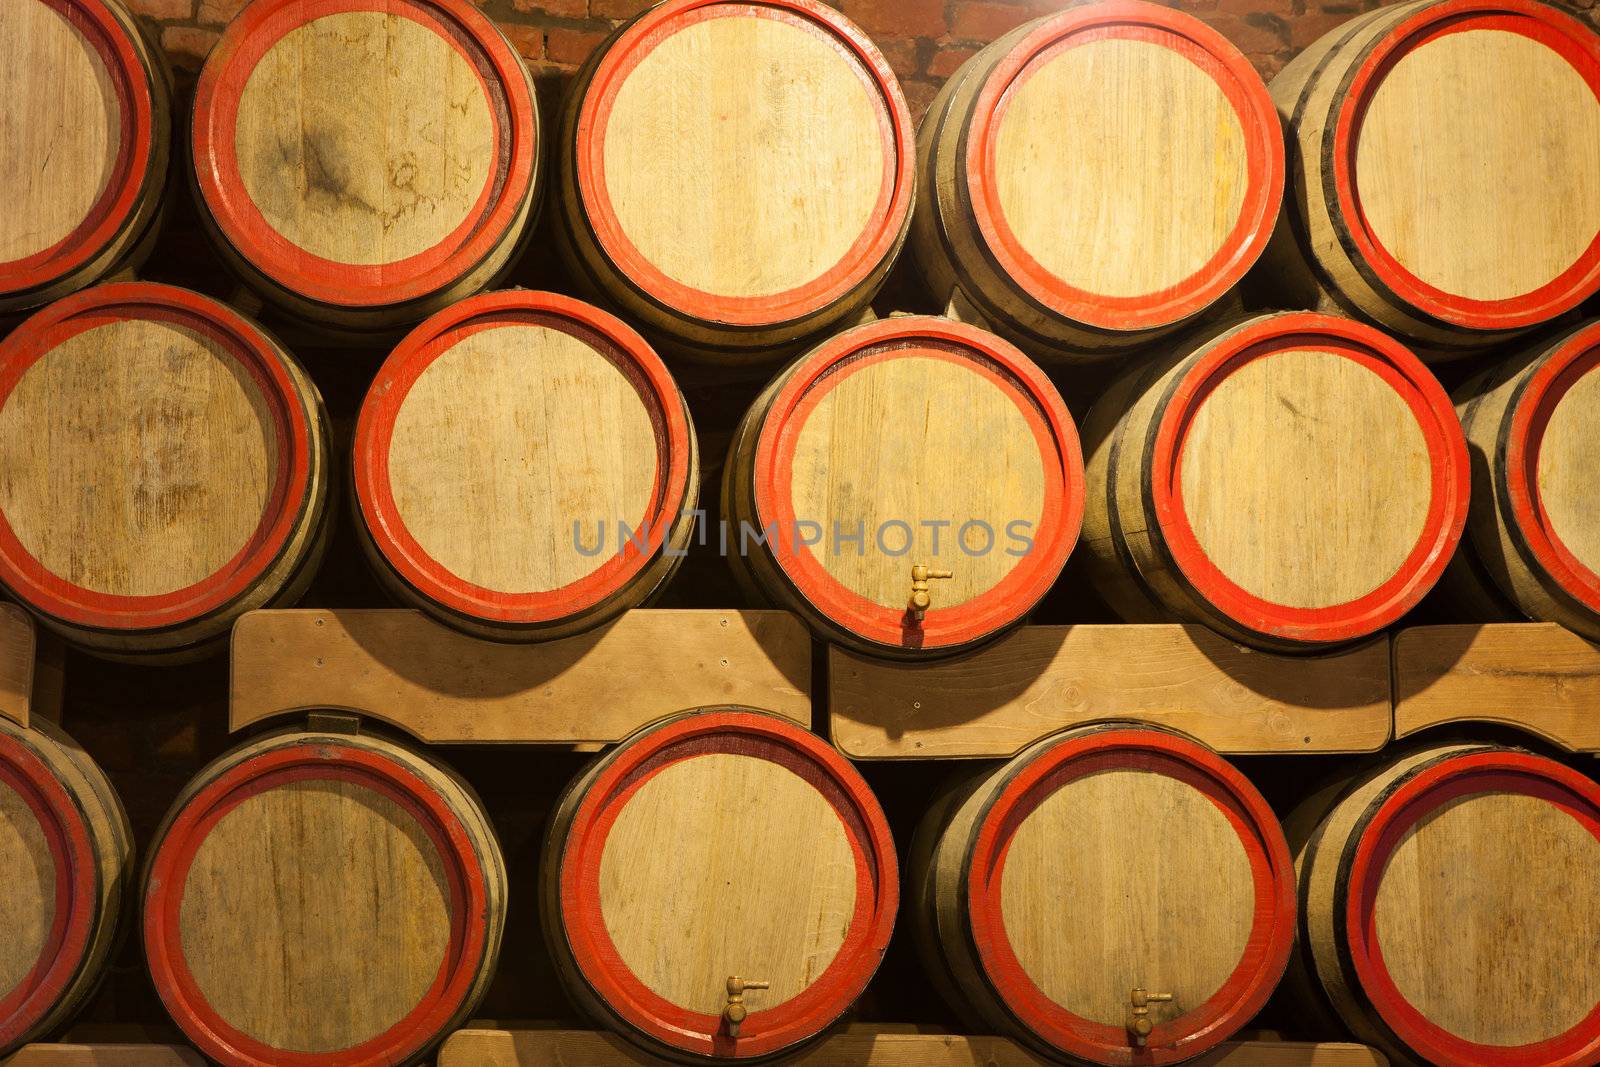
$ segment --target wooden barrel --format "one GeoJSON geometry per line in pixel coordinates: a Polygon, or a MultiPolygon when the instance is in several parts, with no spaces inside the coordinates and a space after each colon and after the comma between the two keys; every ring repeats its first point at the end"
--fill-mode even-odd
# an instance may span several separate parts
{"type": "Polygon", "coordinates": [[[780,1055],[818,1036],[845,1013],[873,976],[890,939],[899,898],[897,856],[882,809],[857,771],[833,747],[794,723],[750,709],[716,708],[672,717],[641,730],[600,757],[572,783],[552,817],[544,849],[541,902],[546,939],[564,985],[587,1015],[650,1053],[678,1060],[756,1060],[780,1055]]]}
{"type": "Polygon", "coordinates": [[[356,428],[354,469],[358,523],[381,578],[401,598],[468,632],[500,639],[532,640],[563,636],[598,625],[657,592],[681,563],[694,527],[699,475],[695,435],[683,397],[658,356],[632,328],[605,311],[564,296],[518,290],[478,295],[434,316],[414,330],[383,364],[367,396],[356,428]]]}
{"type": "Polygon", "coordinates": [[[1235,640],[1272,650],[1308,650],[1373,634],[1402,616],[1435,584],[1461,538],[1470,497],[1468,450],[1448,396],[1423,364],[1402,345],[1363,324],[1317,313],[1295,312],[1257,316],[1182,345],[1117,381],[1086,418],[1087,508],[1084,526],[1089,576],[1110,606],[1129,621],[1185,620],[1204,623],[1235,640]]]}
{"type": "Polygon", "coordinates": [[[49,723],[37,721],[25,729],[0,716],[0,871],[0,915],[4,916],[5,935],[0,938],[0,1057],[60,1029],[97,989],[112,950],[132,863],[133,842],[122,807],[106,776],[76,744],[49,723]]]}
{"type": "Polygon", "coordinates": [[[344,331],[383,330],[415,322],[492,283],[507,267],[529,227],[536,203],[539,127],[533,87],[517,54],[489,19],[464,0],[254,0],[235,18],[212,51],[198,82],[191,131],[197,201],[220,250],[244,280],[273,305],[301,319],[344,331]]]}
{"type": "Polygon", "coordinates": [[[157,835],[145,876],[143,943],[155,986],[172,1018],[201,1053],[226,1067],[373,1067],[416,1063],[438,1041],[464,1021],[482,997],[495,967],[506,913],[506,870],[490,822],[467,784],[431,758],[379,738],[313,728],[271,735],[241,746],[210,764],[181,794],[157,835]]]}
{"type": "Polygon", "coordinates": [[[149,283],[115,283],[74,294],[39,311],[0,343],[0,582],[47,625],[96,655],[193,655],[220,648],[235,618],[248,609],[292,602],[304,589],[321,554],[329,473],[326,424],[317,390],[293,358],[259,327],[219,302],[188,290],[149,283]]]}
{"type": "Polygon", "coordinates": [[[1101,1064],[1171,1064],[1197,1056],[1228,1038],[1261,1010],[1285,969],[1294,936],[1296,897],[1290,852],[1271,808],[1246,778],[1213,751],[1177,732],[1134,724],[1105,723],[1059,733],[1031,745],[1003,766],[958,786],[928,810],[908,859],[907,890],[924,963],[970,1026],[1013,1037],[1049,1058],[1101,1064]]]}
{"type": "Polygon", "coordinates": [[[941,318],[904,316],[862,325],[833,337],[787,366],[746,414],[733,440],[723,482],[724,551],[751,593],[798,612],[826,638],[879,654],[911,656],[954,652],[988,639],[1020,621],[1055,581],[1078,536],[1084,507],[1082,458],[1075,426],[1059,394],[1040,369],[1009,343],[982,330],[941,318]]]}
{"type": "MultiPolygon", "coordinates": [[[[1592,640],[1600,640],[1600,517],[1594,506],[1600,495],[1600,469],[1594,458],[1594,444],[1600,437],[1600,321],[1591,321],[1552,340],[1542,342],[1464,385],[1456,397],[1474,466],[1473,495],[1465,541],[1448,575],[1453,590],[1467,594],[1470,603],[1488,601],[1535,620],[1558,622],[1592,640]]],[[[1494,606],[1478,610],[1497,615],[1494,606]]]]}
{"type": "Polygon", "coordinates": [[[1600,43],[1600,36],[1575,18],[1532,0],[1423,0],[1386,6],[1350,21],[1313,43],[1272,81],[1271,92],[1287,128],[1291,162],[1283,220],[1258,273],[1262,288],[1281,306],[1337,308],[1369,319],[1424,346],[1449,349],[1499,343],[1512,333],[1566,313],[1600,288],[1600,43]]]}
{"type": "Polygon", "coordinates": [[[888,63],[866,35],[833,8],[811,0],[665,0],[626,24],[580,70],[564,111],[559,142],[560,222],[569,265],[579,282],[694,357],[736,359],[813,334],[861,310],[878,289],[905,240],[914,193],[914,134],[905,101],[888,63]]]}
{"type": "Polygon", "coordinates": [[[0,62],[0,98],[7,102],[0,124],[0,204],[0,313],[40,306],[141,261],[153,242],[167,180],[171,138],[171,76],[162,52],[148,43],[133,15],[116,0],[5,0],[0,13],[10,44],[0,62]]]}
{"type": "Polygon", "coordinates": [[[1302,935],[1286,990],[1323,999],[1361,1041],[1377,1046],[1396,1062],[1489,1067],[1554,1067],[1594,1063],[1600,1054],[1600,969],[1595,966],[1600,934],[1591,902],[1600,890],[1600,788],[1589,778],[1550,759],[1495,745],[1436,743],[1390,760],[1343,791],[1324,792],[1291,817],[1303,896],[1302,935]]]}
{"type": "Polygon", "coordinates": [[[939,303],[963,301],[989,324],[1031,352],[1081,359],[1109,355],[1143,342],[1214,305],[1260,257],[1278,215],[1285,172],[1282,135],[1265,86],[1247,59],[1225,38],[1190,15],[1138,0],[1114,0],[1077,6],[1024,25],[981,50],[949,79],[925,118],[920,137],[918,203],[911,236],[917,263],[939,303]]]}

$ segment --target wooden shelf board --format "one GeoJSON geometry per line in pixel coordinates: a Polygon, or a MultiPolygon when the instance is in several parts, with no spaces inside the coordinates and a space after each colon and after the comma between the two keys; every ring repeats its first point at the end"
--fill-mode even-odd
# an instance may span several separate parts
{"type": "MultiPolygon", "coordinates": [[[[34,621],[23,608],[13,603],[0,601],[0,715],[24,727],[29,725],[32,709],[38,648],[38,637],[34,621]]],[[[59,658],[54,669],[59,677],[59,658]]]]}
{"type": "Polygon", "coordinates": [[[787,612],[654,609],[632,610],[599,631],[534,645],[490,642],[451,631],[416,610],[256,610],[236,623],[231,646],[230,727],[233,731],[285,713],[322,708],[349,710],[381,720],[430,743],[518,743],[589,744],[616,741],[660,717],[700,706],[744,703],[811,726],[811,642],[802,622],[787,612]]]}
{"type": "MultiPolygon", "coordinates": [[[[781,1062],[792,1067],[826,1067],[845,1063],[856,1067],[1039,1067],[1046,1062],[1003,1038],[908,1032],[904,1028],[855,1026],[781,1062]]],[[[437,1067],[627,1067],[665,1062],[638,1052],[614,1036],[598,1032],[549,1029],[505,1030],[465,1029],[448,1038],[438,1053],[437,1067]]],[[[1353,1043],[1230,1042],[1191,1063],[1196,1067],[1387,1067],[1387,1062],[1377,1051],[1353,1043]]]]}
{"type": "Polygon", "coordinates": [[[1445,723],[1488,722],[1523,729],[1576,752],[1600,752],[1600,647],[1555,624],[1543,623],[1417,626],[1400,632],[1394,639],[1395,736],[1399,738],[1445,723]]]}
{"type": "Polygon", "coordinates": [[[29,1044],[7,1058],[0,1059],[0,1067],[205,1067],[206,1062],[195,1050],[175,1045],[137,1044],[91,1044],[64,1043],[60,1044],[29,1044]]]}
{"type": "Polygon", "coordinates": [[[1244,649],[1202,627],[1171,625],[1026,626],[993,644],[961,657],[924,664],[873,659],[834,647],[829,650],[829,706],[832,737],[841,750],[858,759],[1007,757],[1048,733],[1090,722],[1129,717],[1181,729],[1226,754],[1370,752],[1381,748],[1391,736],[1392,690],[1387,636],[1327,655],[1296,657],[1244,649]]]}

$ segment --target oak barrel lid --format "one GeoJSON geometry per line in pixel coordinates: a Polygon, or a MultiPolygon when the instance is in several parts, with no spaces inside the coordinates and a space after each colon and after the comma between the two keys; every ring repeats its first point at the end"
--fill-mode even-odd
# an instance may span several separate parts
{"type": "Polygon", "coordinates": [[[853,634],[884,645],[932,649],[969,643],[1005,628],[1032,608],[1056,579],[1077,539],[1083,515],[1083,466],[1077,431],[1065,404],[1043,372],[1014,346],[988,332],[942,318],[907,316],[881,320],[839,334],[803,356],[772,400],[754,447],[754,503],[759,526],[776,531],[767,544],[787,580],[824,616],[853,634]],[[908,614],[913,565],[952,571],[932,586],[932,606],[919,622],[908,614]]]}
{"type": "Polygon", "coordinates": [[[443,289],[473,269],[501,243],[523,209],[535,178],[537,120],[530,83],[517,55],[488,19],[462,0],[254,0],[234,19],[214,48],[197,83],[192,132],[198,191],[229,245],[284,289],[333,306],[361,307],[403,303],[443,289]]]}
{"type": "Polygon", "coordinates": [[[412,767],[382,751],[319,737],[312,743],[289,743],[265,748],[215,774],[172,816],[148,870],[143,936],[152,977],[169,1011],[202,1053],[231,1065],[275,1067],[406,1062],[440,1037],[477,980],[487,949],[488,876],[469,831],[446,797],[412,767]]]}
{"type": "Polygon", "coordinates": [[[1592,902],[1600,882],[1600,785],[1549,758],[1501,748],[1437,760],[1382,795],[1359,823],[1333,905],[1362,991],[1385,1026],[1428,1062],[1506,1066],[1591,1064],[1600,1052],[1600,978],[1582,961],[1592,959],[1597,936],[1592,902]]]}
{"type": "Polygon", "coordinates": [[[6,25],[11,52],[0,65],[0,99],[5,99],[4,155],[0,157],[0,251],[0,293],[34,289],[83,266],[127,226],[151,185],[164,179],[151,166],[156,147],[156,94],[146,56],[134,39],[135,30],[101,0],[0,0],[0,23],[6,25]]]}
{"type": "Polygon", "coordinates": [[[660,358],[632,328],[603,310],[562,295],[518,290],[480,294],[431,317],[409,334],[382,365],[356,423],[354,476],[358,507],[377,549],[410,585],[437,603],[471,616],[515,623],[562,618],[598,604],[639,574],[661,550],[688,492],[692,431],[681,395],[660,358]]]}
{"type": "Polygon", "coordinates": [[[1592,611],[1600,612],[1600,517],[1595,510],[1600,494],[1600,459],[1595,455],[1600,436],[1600,322],[1593,322],[1564,338],[1538,365],[1508,408],[1502,436],[1504,496],[1517,536],[1545,572],[1555,578],[1562,589],[1592,611]]]}
{"type": "Polygon", "coordinates": [[[1002,58],[979,89],[965,145],[963,180],[989,255],[1034,301],[1059,314],[1106,329],[1135,330],[1168,325],[1208,307],[1239,280],[1262,253],[1277,218],[1284,183],[1285,159],[1280,124],[1266,87],[1245,56],[1223,36],[1190,15],[1140,0],[1111,0],[1072,8],[1036,23],[1002,58]]]}
{"type": "Polygon", "coordinates": [[[1294,936],[1296,897],[1293,864],[1281,828],[1267,803],[1243,775],[1214,752],[1174,732],[1109,725],[1038,746],[1001,771],[1007,780],[977,817],[963,860],[961,898],[983,976],[1016,1021],[1059,1050],[1093,1062],[1166,1064],[1192,1057],[1227,1038],[1263,1007],[1286,967],[1294,936]],[[1174,994],[1171,1004],[1154,1004],[1147,1049],[1131,1052],[1128,1028],[1133,990],[1174,994]]]}
{"type": "Polygon", "coordinates": [[[1484,330],[1528,327],[1568,311],[1600,288],[1600,78],[1600,36],[1575,18],[1533,0],[1442,0],[1403,19],[1371,45],[1344,79],[1341,103],[1327,134],[1327,183],[1364,273],[1404,301],[1450,324],[1484,330]]]}
{"type": "Polygon", "coordinates": [[[136,281],[99,286],[58,301],[32,316],[0,343],[0,579],[31,607],[66,622],[110,630],[151,629],[192,620],[229,603],[261,577],[278,558],[308,502],[314,416],[276,346],[259,328],[216,300],[182,288],[136,281]]]}
{"type": "Polygon", "coordinates": [[[847,1010],[875,973],[892,931],[899,893],[895,848],[879,804],[857,771],[834,749],[805,729],[763,713],[719,708],[669,719],[626,740],[584,790],[559,855],[559,923],[579,972],[598,997],[625,1023],[664,1045],[691,1053],[733,1059],[767,1056],[818,1034],[847,1010]],[[769,984],[744,996],[748,1012],[737,1038],[730,1038],[722,1021],[731,976],[769,984]]]}
{"type": "Polygon", "coordinates": [[[574,150],[578,188],[587,221],[606,256],[642,295],[689,316],[736,325],[763,325],[801,319],[843,298],[874,272],[897,245],[912,205],[915,137],[905,100],[887,61],[864,33],[836,10],[813,0],[666,0],[623,28],[599,57],[580,107],[574,150]]]}
{"type": "Polygon", "coordinates": [[[1409,610],[1437,581],[1461,537],[1471,494],[1466,442],[1450,399],[1430,372],[1408,349],[1380,332],[1353,321],[1314,313],[1284,313],[1255,319],[1224,335],[1167,388],[1162,414],[1147,447],[1150,501],[1168,553],[1184,579],[1203,599],[1250,629],[1295,640],[1325,642],[1353,639],[1379,630],[1409,610]]]}
{"type": "Polygon", "coordinates": [[[0,1048],[6,1048],[33,1029],[53,1008],[78,973],[94,931],[99,893],[96,853],[79,804],[56,775],[22,739],[21,729],[0,721],[0,869],[7,873],[0,881],[0,921],[6,936],[0,939],[0,1048]]]}

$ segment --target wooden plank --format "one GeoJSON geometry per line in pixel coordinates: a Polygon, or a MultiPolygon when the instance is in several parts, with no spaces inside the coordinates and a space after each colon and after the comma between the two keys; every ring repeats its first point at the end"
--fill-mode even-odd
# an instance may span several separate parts
{"type": "Polygon", "coordinates": [[[0,1062],[0,1067],[205,1067],[205,1060],[193,1049],[172,1045],[138,1044],[29,1044],[0,1062]]]}
{"type": "Polygon", "coordinates": [[[260,610],[241,617],[233,632],[230,722],[233,731],[283,713],[316,708],[345,709],[378,718],[431,743],[611,742],[662,716],[700,706],[744,703],[811,725],[811,639],[800,620],[786,612],[654,609],[630,611],[600,631],[539,644],[496,643],[461,635],[412,610],[305,610],[260,610]]]}
{"type": "Polygon", "coordinates": [[[1393,644],[1396,695],[1395,736],[1403,737],[1442,723],[1488,722],[1521,728],[1577,752],[1600,752],[1600,659],[1600,647],[1551,622],[1414,627],[1398,633],[1393,644]]]}
{"type": "Polygon", "coordinates": [[[1236,754],[1362,752],[1380,749],[1390,737],[1392,712],[1388,639],[1383,636],[1354,648],[1319,656],[1278,655],[1239,647],[1203,627],[1171,625],[1027,626],[971,654],[923,665],[873,659],[830,648],[830,713],[833,741],[857,759],[1005,757],[1052,731],[1111,718],[1131,718],[1180,728],[1222,752],[1236,754]]]}
{"type": "Polygon", "coordinates": [[[34,622],[25,610],[13,602],[0,602],[0,714],[24,727],[29,725],[35,678],[37,636],[34,622]]]}
{"type": "MultiPolygon", "coordinates": [[[[1038,1067],[1047,1063],[1004,1038],[902,1032],[897,1027],[880,1032],[868,1027],[853,1027],[784,1062],[792,1067],[832,1067],[841,1063],[857,1067],[1038,1067]]],[[[663,1062],[632,1049],[619,1038],[599,1032],[560,1030],[466,1030],[458,1031],[445,1041],[437,1057],[437,1067],[630,1067],[663,1062]]],[[[1353,1043],[1231,1042],[1192,1062],[1195,1067],[1387,1067],[1387,1060],[1376,1051],[1353,1043]]]]}

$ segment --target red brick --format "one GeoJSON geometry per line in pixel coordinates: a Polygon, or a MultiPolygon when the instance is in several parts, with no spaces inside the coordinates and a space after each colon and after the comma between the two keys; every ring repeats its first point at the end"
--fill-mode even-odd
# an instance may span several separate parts
{"type": "Polygon", "coordinates": [[[589,0],[590,15],[618,20],[628,19],[654,4],[655,0],[589,0]]]}
{"type": "Polygon", "coordinates": [[[160,21],[171,21],[188,20],[194,16],[194,0],[130,0],[129,6],[134,13],[147,16],[160,21]]]}
{"type": "Polygon", "coordinates": [[[517,24],[500,23],[499,28],[518,53],[524,60],[536,62],[543,59],[545,31],[540,27],[517,24]]]}
{"type": "Polygon", "coordinates": [[[842,0],[840,6],[844,13],[870,34],[880,38],[897,38],[938,37],[946,32],[945,0],[842,0]]]}
{"type": "Polygon", "coordinates": [[[198,20],[202,25],[217,26],[226,26],[246,6],[247,0],[200,0],[198,20]]]}
{"type": "Polygon", "coordinates": [[[512,7],[519,12],[534,14],[541,14],[564,18],[585,18],[588,14],[588,0],[512,0],[512,7]]]}
{"type": "Polygon", "coordinates": [[[919,42],[911,39],[886,39],[879,42],[880,50],[897,76],[902,79],[916,76],[921,70],[919,42]]]}
{"type": "Polygon", "coordinates": [[[1249,55],[1274,55],[1287,47],[1287,34],[1281,20],[1264,15],[1247,18],[1233,15],[1218,14],[1206,17],[1205,21],[1231,41],[1241,51],[1249,55]]]}
{"type": "Polygon", "coordinates": [[[932,102],[938,90],[938,86],[931,82],[917,80],[903,82],[902,87],[914,125],[919,124],[932,102]]]}
{"type": "Polygon", "coordinates": [[[1269,14],[1287,19],[1293,18],[1292,0],[1218,0],[1214,6],[1215,10],[1227,14],[1237,15],[1242,17],[1258,14],[1269,14]]]}
{"type": "Polygon", "coordinates": [[[205,58],[221,35],[212,30],[189,27],[168,27],[163,30],[161,40],[164,49],[175,66],[181,69],[196,70],[202,66],[205,58]]]}
{"type": "Polygon", "coordinates": [[[1289,44],[1295,52],[1302,50],[1326,34],[1347,22],[1351,16],[1340,14],[1309,13],[1289,20],[1290,39],[1289,44]]]}
{"type": "Polygon", "coordinates": [[[983,2],[983,0],[958,0],[950,33],[954,39],[988,43],[1018,26],[1037,17],[1037,12],[1020,5],[983,2]]]}
{"type": "Polygon", "coordinates": [[[969,59],[976,53],[977,48],[947,47],[935,53],[929,62],[927,72],[930,76],[941,79],[947,79],[952,75],[969,59]]]}
{"type": "Polygon", "coordinates": [[[559,28],[551,28],[546,31],[544,54],[548,60],[564,66],[577,67],[607,38],[606,32],[596,31],[570,30],[559,28]]]}

